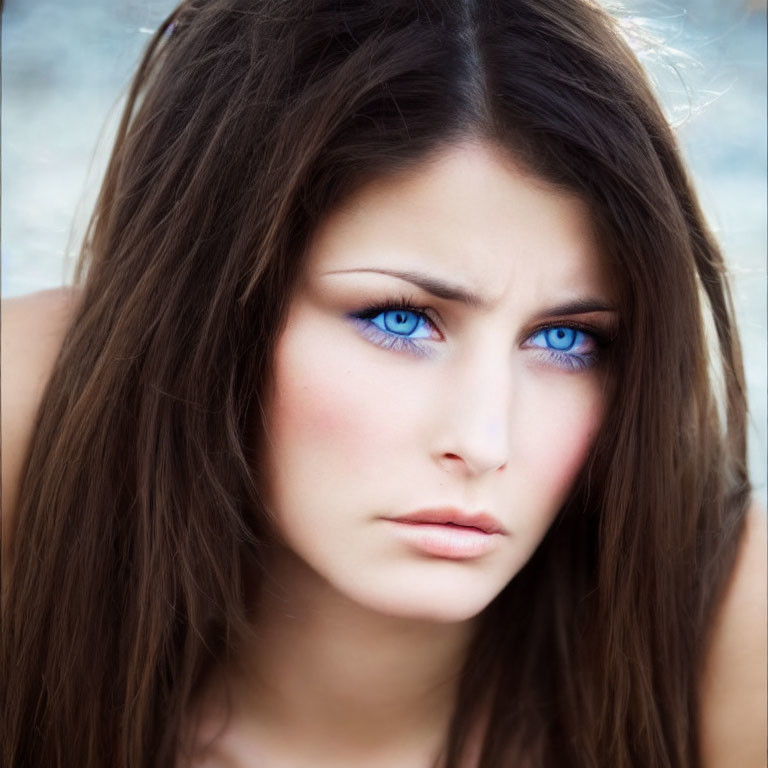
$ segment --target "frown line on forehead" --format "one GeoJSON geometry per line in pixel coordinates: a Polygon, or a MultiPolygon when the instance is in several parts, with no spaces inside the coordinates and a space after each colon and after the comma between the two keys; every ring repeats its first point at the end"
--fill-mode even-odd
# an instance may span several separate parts
{"type": "MultiPolygon", "coordinates": [[[[471,289],[422,272],[384,268],[352,268],[346,269],[331,270],[323,274],[358,273],[377,273],[387,275],[407,281],[417,286],[426,292],[438,298],[459,302],[480,310],[488,309],[491,305],[491,301],[471,289]]],[[[572,299],[562,303],[549,307],[540,314],[545,315],[567,315],[584,314],[592,312],[615,312],[616,308],[598,299],[585,297],[572,299]]]]}

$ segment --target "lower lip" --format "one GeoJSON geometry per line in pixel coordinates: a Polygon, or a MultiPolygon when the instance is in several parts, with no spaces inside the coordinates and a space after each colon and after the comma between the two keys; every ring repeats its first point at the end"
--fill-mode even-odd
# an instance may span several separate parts
{"type": "Polygon", "coordinates": [[[394,520],[389,520],[407,543],[427,554],[439,557],[457,560],[477,558],[493,550],[498,544],[501,534],[484,532],[478,529],[441,524],[421,523],[412,523],[394,520]]]}

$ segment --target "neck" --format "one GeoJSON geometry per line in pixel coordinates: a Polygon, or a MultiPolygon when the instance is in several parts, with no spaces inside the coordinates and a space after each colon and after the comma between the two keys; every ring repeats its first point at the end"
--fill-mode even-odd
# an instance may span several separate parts
{"type": "Polygon", "coordinates": [[[299,745],[307,754],[350,755],[350,763],[373,755],[424,754],[424,767],[438,753],[447,735],[461,670],[475,625],[474,621],[450,624],[381,614],[349,599],[289,552],[283,550],[269,569],[269,579],[260,591],[256,623],[258,641],[241,651],[233,687],[234,708],[238,718],[253,723],[261,743],[280,741],[299,745]]]}

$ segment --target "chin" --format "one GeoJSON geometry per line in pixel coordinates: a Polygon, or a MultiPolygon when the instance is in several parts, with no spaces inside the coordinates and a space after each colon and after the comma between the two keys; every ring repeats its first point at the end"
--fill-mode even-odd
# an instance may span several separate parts
{"type": "Polygon", "coordinates": [[[494,587],[486,583],[462,584],[441,579],[442,583],[422,583],[417,586],[412,583],[396,588],[391,584],[368,590],[356,589],[352,591],[344,589],[349,598],[368,609],[387,616],[435,623],[454,624],[470,621],[483,611],[493,600],[505,585],[494,587]]]}

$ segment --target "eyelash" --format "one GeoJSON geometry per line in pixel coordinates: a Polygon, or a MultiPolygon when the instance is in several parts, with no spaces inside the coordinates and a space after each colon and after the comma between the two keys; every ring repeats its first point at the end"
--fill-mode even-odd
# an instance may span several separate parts
{"type": "MultiPolygon", "coordinates": [[[[412,313],[434,326],[434,322],[424,307],[417,305],[405,295],[397,299],[386,299],[374,302],[351,315],[353,319],[359,321],[362,332],[368,339],[382,348],[409,352],[422,357],[431,357],[435,352],[426,345],[391,332],[384,331],[369,321],[385,312],[402,310],[412,313]]],[[[594,327],[579,323],[562,321],[541,325],[534,329],[528,338],[531,339],[548,330],[564,328],[580,332],[594,340],[597,348],[590,353],[569,353],[537,346],[532,347],[540,352],[541,359],[567,371],[577,371],[592,368],[601,360],[602,350],[610,344],[610,339],[602,332],[594,327]]]]}

